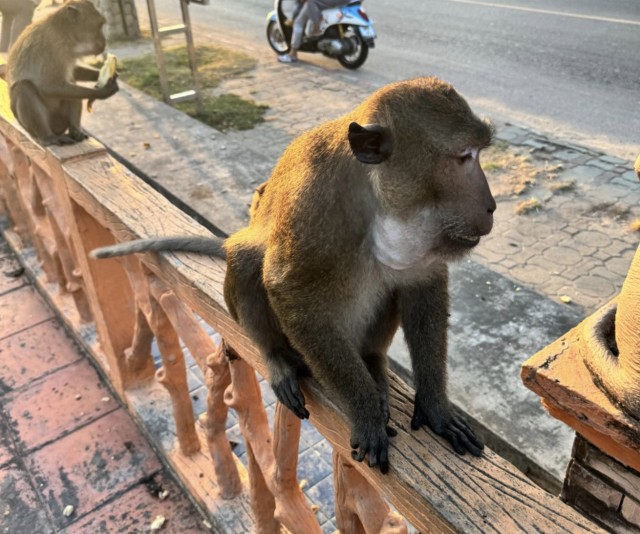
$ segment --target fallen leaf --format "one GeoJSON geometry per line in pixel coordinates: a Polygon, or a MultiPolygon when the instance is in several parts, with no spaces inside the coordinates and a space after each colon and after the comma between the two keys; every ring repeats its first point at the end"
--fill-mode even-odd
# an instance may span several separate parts
{"type": "Polygon", "coordinates": [[[161,529],[165,523],[166,522],[166,518],[161,515],[157,515],[159,516],[156,516],[151,524],[150,529],[152,531],[157,531],[161,529]]]}

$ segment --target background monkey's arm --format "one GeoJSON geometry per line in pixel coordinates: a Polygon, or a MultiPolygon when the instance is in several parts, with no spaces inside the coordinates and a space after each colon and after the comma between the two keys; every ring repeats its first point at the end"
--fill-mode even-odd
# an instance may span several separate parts
{"type": "Polygon", "coordinates": [[[89,82],[93,81],[93,82],[97,81],[100,73],[98,69],[86,66],[76,66],[74,69],[74,78],[78,81],[89,82]]]}
{"type": "Polygon", "coordinates": [[[446,264],[440,264],[427,283],[403,288],[399,293],[400,303],[401,319],[412,362],[416,393],[414,413],[411,425],[415,431],[424,424],[428,425],[433,431],[447,439],[458,453],[464,454],[467,450],[476,456],[480,456],[483,445],[467,424],[453,409],[447,395],[447,337],[449,304],[448,291],[448,270],[446,264]]]}
{"type": "Polygon", "coordinates": [[[57,85],[45,85],[37,87],[39,91],[45,98],[64,99],[105,99],[117,92],[118,88],[117,82],[113,80],[103,87],[97,89],[85,87],[69,83],[65,83],[57,85]]]}

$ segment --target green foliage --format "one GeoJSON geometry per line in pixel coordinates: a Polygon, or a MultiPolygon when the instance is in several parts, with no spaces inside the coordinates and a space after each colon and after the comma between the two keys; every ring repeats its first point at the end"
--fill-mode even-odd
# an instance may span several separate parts
{"type": "Polygon", "coordinates": [[[256,104],[255,102],[245,100],[238,96],[233,94],[225,94],[218,96],[209,96],[204,99],[204,109],[202,115],[197,114],[196,109],[195,102],[185,102],[177,104],[176,108],[203,122],[208,125],[222,131],[232,128],[239,130],[245,130],[253,128],[256,124],[264,121],[263,115],[269,106],[256,104]]]}
{"type": "MultiPolygon", "coordinates": [[[[213,46],[198,46],[196,50],[199,80],[203,96],[204,112],[197,115],[195,102],[178,103],[175,107],[210,126],[222,131],[229,129],[245,130],[253,128],[256,124],[264,121],[264,113],[269,106],[260,105],[231,94],[215,96],[210,94],[210,90],[218,86],[223,80],[239,76],[254,68],[257,61],[244,53],[225,48],[213,46]]],[[[154,53],[119,61],[118,71],[121,79],[130,85],[158,99],[162,99],[159,74],[154,53]]],[[[165,61],[171,93],[178,93],[191,89],[191,79],[186,46],[166,49],[165,54],[165,61]]]]}

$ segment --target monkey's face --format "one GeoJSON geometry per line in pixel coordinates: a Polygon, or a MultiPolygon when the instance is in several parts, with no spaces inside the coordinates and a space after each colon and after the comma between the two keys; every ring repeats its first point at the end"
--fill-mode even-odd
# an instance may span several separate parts
{"type": "Polygon", "coordinates": [[[444,253],[456,255],[468,251],[479,243],[481,237],[489,234],[493,226],[493,215],[496,205],[480,162],[480,149],[468,147],[454,154],[442,157],[438,169],[433,201],[433,208],[440,225],[441,238],[439,247],[444,253]]]}
{"type": "Polygon", "coordinates": [[[68,10],[65,14],[68,30],[75,40],[74,53],[79,57],[89,55],[98,55],[104,52],[106,48],[106,39],[103,30],[106,20],[90,1],[86,0],[73,0],[66,3],[62,9],[68,10]]]}

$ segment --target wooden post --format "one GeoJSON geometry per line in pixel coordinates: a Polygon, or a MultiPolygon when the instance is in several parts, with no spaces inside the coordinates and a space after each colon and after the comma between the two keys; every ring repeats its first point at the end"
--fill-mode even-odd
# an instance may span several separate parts
{"type": "MultiPolygon", "coordinates": [[[[276,518],[293,533],[320,534],[322,531],[312,511],[308,505],[295,478],[292,482],[290,469],[291,459],[285,462],[283,476],[277,473],[281,467],[277,462],[259,387],[253,369],[240,358],[230,360],[231,383],[225,395],[225,403],[234,408],[238,416],[239,424],[247,445],[251,445],[255,458],[269,490],[270,496],[260,496],[265,499],[275,498],[276,508],[276,518]]],[[[279,426],[282,433],[278,438],[277,450],[279,459],[285,458],[284,443],[292,445],[287,436],[294,438],[299,438],[299,427],[297,432],[288,423],[288,415],[281,413],[279,426]]]]}
{"type": "Polygon", "coordinates": [[[167,390],[171,398],[178,439],[181,452],[185,455],[190,455],[200,450],[200,442],[195,427],[195,420],[187,380],[184,355],[180,347],[180,342],[175,330],[159,301],[164,293],[168,291],[162,282],[149,271],[147,274],[152,297],[150,301],[151,309],[149,323],[156,336],[157,341],[162,360],[162,366],[156,373],[156,378],[167,390]]]}
{"type": "Polygon", "coordinates": [[[69,220],[67,212],[63,209],[60,195],[66,195],[66,190],[56,190],[52,179],[40,168],[32,165],[33,179],[42,197],[42,203],[55,245],[55,256],[59,262],[66,285],[63,289],[72,295],[81,323],[90,323],[93,319],[89,303],[85,292],[83,279],[80,271],[77,266],[77,260],[71,238],[71,226],[74,222],[69,220]]]}
{"type": "Polygon", "coordinates": [[[392,511],[377,491],[371,485],[342,454],[334,449],[333,454],[335,505],[336,522],[341,533],[348,534],[371,534],[375,533],[396,534],[406,534],[408,529],[403,517],[396,512],[392,511]]]}
{"type": "MultiPolygon", "coordinates": [[[[279,534],[281,529],[279,521],[275,518],[275,499],[268,486],[258,461],[255,456],[251,443],[246,441],[246,450],[249,480],[249,492],[251,500],[252,509],[255,519],[255,528],[256,534],[279,534]]],[[[293,530],[294,534],[298,531],[293,530]]]]}
{"type": "Polygon", "coordinates": [[[297,524],[311,525],[315,526],[318,524],[315,515],[308,505],[305,497],[300,487],[297,476],[298,455],[301,426],[301,421],[294,413],[279,402],[276,403],[274,422],[274,442],[273,446],[276,466],[274,474],[274,483],[278,497],[276,504],[275,517],[285,524],[287,518],[302,514],[301,518],[297,520],[297,524]]]}
{"type": "Polygon", "coordinates": [[[242,485],[230,444],[226,436],[226,424],[228,408],[224,401],[224,393],[231,380],[227,361],[222,343],[218,348],[200,326],[189,309],[177,298],[173,292],[169,291],[160,296],[160,302],[169,319],[203,372],[208,392],[205,426],[208,444],[218,484],[221,489],[222,499],[230,499],[241,493],[242,485]]]}

